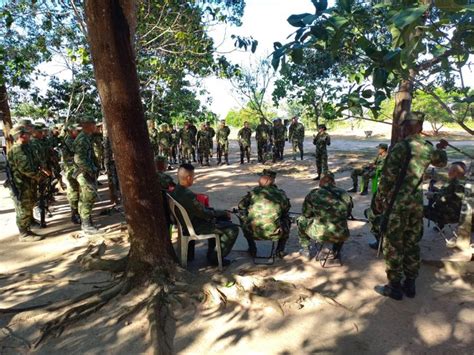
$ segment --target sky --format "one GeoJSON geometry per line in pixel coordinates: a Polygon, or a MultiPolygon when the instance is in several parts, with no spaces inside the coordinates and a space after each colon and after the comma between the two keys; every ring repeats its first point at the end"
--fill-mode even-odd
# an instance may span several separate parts
{"type": "MultiPolygon", "coordinates": [[[[247,37],[251,36],[259,42],[255,53],[247,52],[235,52],[225,55],[232,63],[247,66],[260,58],[268,57],[273,52],[273,43],[278,41],[284,43],[286,42],[289,35],[296,29],[288,24],[287,19],[290,15],[307,12],[314,12],[314,7],[310,0],[247,0],[241,27],[233,27],[219,26],[213,29],[210,33],[216,44],[222,43],[224,36],[226,39],[224,44],[218,48],[218,52],[226,52],[234,49],[233,40],[229,37],[233,34],[247,37]]],[[[223,119],[228,111],[233,108],[241,108],[240,103],[231,85],[227,80],[215,78],[208,78],[204,80],[204,86],[209,92],[212,100],[211,110],[216,113],[223,119]]]]}

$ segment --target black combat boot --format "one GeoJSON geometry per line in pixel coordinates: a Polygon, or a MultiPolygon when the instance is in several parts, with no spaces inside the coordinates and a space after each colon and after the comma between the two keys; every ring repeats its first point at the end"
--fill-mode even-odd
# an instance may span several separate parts
{"type": "Polygon", "coordinates": [[[406,296],[410,298],[414,298],[416,295],[415,279],[406,278],[403,283],[402,288],[403,292],[406,296]]]}
{"type": "Polygon", "coordinates": [[[333,243],[332,250],[334,257],[334,259],[336,259],[340,260],[341,258],[341,252],[343,245],[343,243],[333,243]]]}
{"type": "Polygon", "coordinates": [[[72,208],[71,211],[71,222],[74,224],[81,224],[81,219],[77,209],[72,208]]]}
{"type": "Polygon", "coordinates": [[[29,230],[21,228],[19,228],[19,241],[22,242],[33,242],[42,240],[44,237],[41,236],[36,234],[29,230]]]}
{"type": "Polygon", "coordinates": [[[386,285],[380,285],[375,287],[376,292],[386,297],[389,297],[395,300],[399,301],[403,299],[403,292],[402,287],[399,281],[397,282],[391,281],[386,285]]]}
{"type": "Polygon", "coordinates": [[[320,173],[318,173],[317,178],[316,176],[313,180],[315,181],[320,180],[320,173]]]}
{"type": "Polygon", "coordinates": [[[240,159],[240,164],[244,164],[244,156],[241,152],[240,159]]]}
{"type": "Polygon", "coordinates": [[[102,232],[96,228],[92,223],[92,219],[91,218],[87,218],[89,219],[82,220],[82,223],[81,228],[84,233],[84,234],[91,235],[99,234],[102,232]]]}
{"type": "Polygon", "coordinates": [[[352,193],[353,193],[357,192],[358,188],[358,184],[356,183],[354,183],[352,188],[348,190],[347,191],[347,192],[352,193]]]}
{"type": "Polygon", "coordinates": [[[301,160],[303,160],[303,158],[304,154],[301,150],[300,155],[301,160]]]}
{"type": "Polygon", "coordinates": [[[288,254],[284,251],[287,240],[285,239],[279,239],[277,245],[276,249],[275,254],[278,258],[282,259],[288,254]]]}

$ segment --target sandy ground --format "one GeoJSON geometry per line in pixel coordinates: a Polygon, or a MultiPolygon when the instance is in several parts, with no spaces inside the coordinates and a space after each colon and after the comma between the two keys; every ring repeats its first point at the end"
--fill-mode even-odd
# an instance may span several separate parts
{"type": "MultiPolygon", "coordinates": [[[[343,250],[343,266],[333,265],[324,269],[317,261],[300,258],[296,229],[293,225],[287,249],[290,255],[271,266],[255,266],[245,251],[247,246],[241,234],[230,256],[233,261],[223,274],[251,273],[305,287],[316,294],[310,297],[303,295],[288,303],[281,301],[283,313],[268,308],[229,302],[225,307],[213,308],[185,306],[175,307],[176,331],[174,343],[176,354],[307,354],[312,353],[425,354],[472,354],[474,342],[474,295],[472,288],[474,277],[472,273],[459,274],[433,266],[430,260],[448,257],[453,253],[444,247],[442,239],[430,228],[426,228],[422,246],[423,264],[418,284],[418,297],[399,302],[381,297],[373,290],[374,286],[385,282],[384,264],[366,244],[372,240],[366,222],[349,221],[351,236],[343,250]]],[[[48,237],[39,243],[21,243],[17,241],[13,206],[3,186],[0,190],[0,309],[25,307],[66,300],[105,284],[115,276],[101,271],[83,271],[76,262],[76,257],[84,251],[89,242],[86,238],[78,238],[78,228],[70,223],[64,195],[58,196],[48,228],[42,232],[48,237]]],[[[95,314],[65,330],[60,337],[49,339],[36,348],[32,347],[40,334],[40,327],[59,313],[37,310],[14,314],[0,312],[0,354],[38,353],[42,354],[83,353],[91,354],[108,353],[121,354],[151,353],[147,318],[144,310],[124,319],[119,319],[120,310],[143,297],[140,289],[111,302],[95,314]]],[[[237,154],[231,154],[231,166],[199,168],[194,192],[209,193],[211,205],[217,208],[230,208],[236,206],[240,198],[256,184],[262,166],[255,163],[239,165],[237,154]]],[[[290,197],[293,211],[299,212],[305,196],[315,185],[313,160],[309,153],[303,161],[286,160],[273,166],[278,173],[277,183],[290,197]]],[[[335,141],[330,151],[330,169],[336,172],[337,184],[343,188],[350,188],[350,168],[372,158],[375,142],[335,141]]],[[[210,279],[218,271],[206,265],[204,255],[205,245],[199,245],[196,258],[188,267],[199,279],[210,279]]],[[[96,219],[104,228],[121,222],[124,218],[120,213],[99,215],[109,207],[106,192],[102,189],[101,198],[96,207],[96,219]]],[[[105,236],[108,257],[116,258],[128,252],[125,235],[111,233],[105,236]]],[[[354,195],[354,216],[362,218],[371,196],[354,195]]],[[[257,244],[262,254],[270,247],[263,242],[257,244]]],[[[266,295],[277,300],[281,297],[276,293],[266,295]]]]}

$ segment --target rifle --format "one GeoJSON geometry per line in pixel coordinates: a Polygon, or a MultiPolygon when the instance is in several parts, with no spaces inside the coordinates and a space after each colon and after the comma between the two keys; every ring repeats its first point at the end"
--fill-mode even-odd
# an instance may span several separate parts
{"type": "MultiPolygon", "coordinates": [[[[8,159],[5,159],[6,165],[6,169],[5,167],[6,173],[6,181],[4,182],[4,186],[5,188],[9,188],[11,190],[12,194],[16,201],[18,203],[21,198],[21,194],[19,190],[14,181],[13,174],[13,172],[9,163],[8,159]]],[[[4,155],[3,151],[1,155],[4,155]]]]}
{"type": "Polygon", "coordinates": [[[380,226],[380,239],[377,254],[377,258],[380,255],[381,247],[383,243],[384,235],[387,229],[390,215],[392,211],[396,198],[400,190],[402,184],[406,176],[408,168],[409,163],[412,158],[412,153],[410,145],[405,141],[403,141],[408,149],[408,153],[406,158],[405,163],[402,167],[396,181],[392,196],[384,215],[383,214],[380,226]]]}

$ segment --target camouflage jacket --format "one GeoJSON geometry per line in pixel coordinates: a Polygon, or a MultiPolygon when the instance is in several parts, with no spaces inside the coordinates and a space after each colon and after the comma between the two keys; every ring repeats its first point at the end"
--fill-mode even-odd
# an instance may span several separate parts
{"type": "Polygon", "coordinates": [[[272,130],[272,135],[275,142],[281,142],[286,140],[287,135],[287,131],[285,126],[283,125],[276,125],[278,126],[274,126],[272,130]]]}
{"type": "Polygon", "coordinates": [[[40,172],[34,156],[34,153],[30,144],[23,144],[15,143],[6,155],[11,168],[15,185],[19,189],[28,188],[35,182],[40,181],[43,176],[40,172]]]}
{"type": "Polygon", "coordinates": [[[193,132],[190,128],[186,129],[187,128],[182,128],[179,133],[180,141],[181,145],[185,147],[190,147],[194,145],[195,143],[195,136],[193,132]]]}
{"type": "Polygon", "coordinates": [[[442,211],[446,220],[454,220],[459,218],[462,204],[462,201],[464,197],[464,181],[459,179],[453,179],[448,182],[440,189],[436,191],[433,197],[434,201],[433,207],[442,211]]]}
{"type": "Polygon", "coordinates": [[[259,142],[268,142],[268,141],[271,137],[271,133],[272,131],[270,126],[264,123],[262,125],[262,123],[258,125],[256,129],[256,140],[259,142]]]}
{"type": "Polygon", "coordinates": [[[211,133],[209,130],[204,130],[202,129],[198,131],[197,136],[197,143],[199,147],[205,149],[209,149],[211,145],[212,140],[211,133]]]}
{"type": "Polygon", "coordinates": [[[289,128],[289,140],[292,141],[304,142],[305,132],[305,127],[300,122],[296,123],[297,124],[292,123],[289,128]]]}
{"type": "Polygon", "coordinates": [[[192,123],[189,127],[190,131],[192,132],[193,138],[193,145],[196,144],[196,138],[198,130],[197,127],[193,124],[192,123]]]}
{"type": "Polygon", "coordinates": [[[280,236],[281,223],[282,219],[287,218],[291,206],[290,201],[283,190],[274,185],[263,187],[257,187],[248,193],[239,203],[238,207],[242,212],[241,220],[247,229],[252,232],[254,239],[278,239],[280,236]]]}
{"type": "Polygon", "coordinates": [[[223,126],[225,127],[219,127],[216,133],[216,139],[217,143],[222,144],[226,144],[224,143],[228,142],[228,138],[230,134],[230,128],[227,126],[223,126]]]}
{"type": "Polygon", "coordinates": [[[180,136],[179,138],[179,133],[176,129],[172,129],[170,133],[171,137],[171,143],[173,146],[177,146],[179,144],[180,136]]]}
{"type": "Polygon", "coordinates": [[[158,173],[157,171],[158,179],[162,188],[163,189],[167,190],[171,187],[175,186],[176,185],[171,176],[163,172],[159,171],[158,173]]]}
{"type": "Polygon", "coordinates": [[[387,154],[383,155],[377,155],[376,159],[374,160],[373,165],[375,170],[379,170],[381,171],[385,162],[386,158],[387,158],[387,154]]]}
{"type": "Polygon", "coordinates": [[[65,167],[70,167],[74,165],[74,152],[73,148],[74,140],[69,134],[64,138],[63,144],[61,145],[62,159],[65,167]]]}
{"type": "Polygon", "coordinates": [[[209,126],[208,129],[209,134],[211,139],[212,140],[216,134],[215,130],[214,129],[214,128],[209,126]]]}
{"type": "Polygon", "coordinates": [[[81,172],[86,174],[91,177],[95,177],[98,168],[96,164],[94,152],[93,147],[92,136],[82,131],[76,138],[73,143],[74,157],[74,162],[76,166],[81,172]]]}
{"type": "Polygon", "coordinates": [[[388,155],[381,175],[375,200],[378,205],[385,211],[389,205],[393,195],[397,179],[403,166],[406,162],[409,152],[408,146],[410,147],[412,156],[408,164],[407,173],[402,183],[398,194],[395,198],[394,206],[394,210],[399,209],[407,212],[415,208],[422,208],[423,195],[420,187],[423,175],[427,167],[431,164],[437,167],[442,167],[446,165],[447,161],[446,151],[435,149],[431,143],[426,141],[418,134],[408,137],[395,145],[388,155]]]}
{"type": "Polygon", "coordinates": [[[252,130],[249,128],[247,128],[243,127],[243,128],[239,130],[238,134],[239,144],[246,147],[251,145],[251,140],[252,130]]]}
{"type": "Polygon", "coordinates": [[[344,241],[349,238],[349,232],[347,220],[352,210],[353,205],[351,196],[344,190],[339,188],[334,185],[328,185],[312,190],[305,198],[302,209],[302,217],[306,218],[310,222],[305,232],[311,237],[320,241],[339,242],[344,241]]]}
{"type": "Polygon", "coordinates": [[[49,145],[45,139],[38,139],[32,137],[29,143],[29,147],[31,148],[33,154],[33,158],[36,165],[42,167],[40,168],[48,169],[49,165],[49,145]]]}
{"type": "Polygon", "coordinates": [[[323,132],[318,132],[318,134],[314,137],[313,142],[313,143],[316,147],[316,151],[319,152],[326,152],[327,150],[327,146],[329,146],[331,142],[329,134],[328,135],[325,131],[323,132]]]}
{"type": "Polygon", "coordinates": [[[159,146],[163,149],[167,149],[171,146],[172,136],[170,132],[166,131],[160,131],[157,137],[159,146]]]}
{"type": "Polygon", "coordinates": [[[158,131],[154,128],[148,129],[148,130],[150,141],[155,156],[156,155],[158,154],[158,146],[159,148],[158,139],[158,131]]]}

